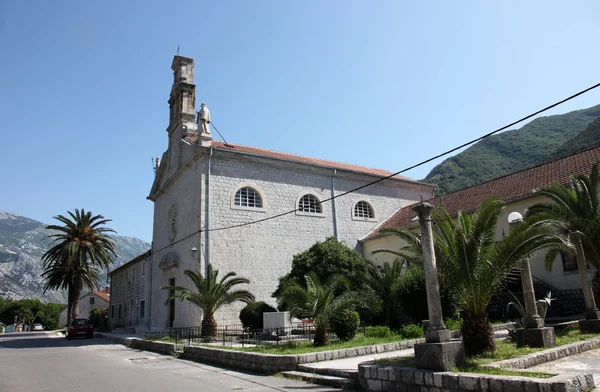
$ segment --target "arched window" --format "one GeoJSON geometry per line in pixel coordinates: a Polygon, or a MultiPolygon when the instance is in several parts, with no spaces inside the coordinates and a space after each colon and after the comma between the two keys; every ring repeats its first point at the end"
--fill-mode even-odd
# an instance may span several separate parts
{"type": "Polygon", "coordinates": [[[313,213],[322,213],[322,207],[320,202],[317,197],[311,194],[306,194],[299,200],[298,205],[298,210],[302,212],[313,213]]]}
{"type": "Polygon", "coordinates": [[[262,208],[263,204],[262,199],[259,193],[254,189],[250,187],[243,187],[238,190],[235,195],[234,200],[234,205],[237,206],[255,208],[262,208]]]}
{"type": "Polygon", "coordinates": [[[374,211],[372,207],[368,202],[364,201],[360,201],[355,205],[354,210],[354,217],[359,218],[363,218],[374,219],[374,211]]]}

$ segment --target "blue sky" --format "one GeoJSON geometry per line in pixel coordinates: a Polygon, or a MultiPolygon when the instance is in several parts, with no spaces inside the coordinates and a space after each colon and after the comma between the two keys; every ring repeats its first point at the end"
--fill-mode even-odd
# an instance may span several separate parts
{"type": "MultiPolygon", "coordinates": [[[[600,3],[593,1],[554,2],[542,1],[464,2],[338,1],[173,1],[169,2],[125,1],[5,1],[0,3],[0,149],[0,210],[18,213],[50,224],[54,215],[82,207],[110,218],[118,234],[152,240],[153,203],[146,200],[153,178],[151,160],[167,148],[168,97],[172,80],[170,65],[179,44],[181,54],[195,59],[198,102],[207,102],[214,123],[229,142],[397,171],[492,130],[600,81],[597,39],[600,35],[600,3]]],[[[548,113],[561,113],[600,104],[600,91],[594,91],[548,113]]],[[[411,178],[424,178],[434,163],[407,173],[411,178]]]]}

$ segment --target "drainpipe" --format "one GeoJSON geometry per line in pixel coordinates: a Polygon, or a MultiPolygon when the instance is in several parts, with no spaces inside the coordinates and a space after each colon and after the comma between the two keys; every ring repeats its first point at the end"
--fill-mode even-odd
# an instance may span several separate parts
{"type": "Polygon", "coordinates": [[[206,187],[206,220],[205,224],[206,232],[206,253],[205,258],[206,272],[206,276],[208,276],[208,267],[210,264],[210,190],[211,168],[211,161],[213,153],[213,148],[211,145],[209,154],[208,165],[208,169],[206,187]]]}
{"type": "Polygon", "coordinates": [[[153,258],[153,254],[152,250],[153,246],[153,242],[151,245],[151,249],[149,253],[149,265],[148,269],[149,275],[149,284],[148,288],[147,293],[149,293],[148,298],[148,331],[152,330],[151,329],[151,324],[152,302],[152,286],[153,268],[153,264],[152,262],[153,258]]]}
{"type": "Polygon", "coordinates": [[[335,183],[336,169],[333,169],[333,174],[331,180],[331,190],[332,204],[333,226],[334,236],[336,240],[339,240],[338,237],[337,223],[336,210],[335,188],[335,183]]]}

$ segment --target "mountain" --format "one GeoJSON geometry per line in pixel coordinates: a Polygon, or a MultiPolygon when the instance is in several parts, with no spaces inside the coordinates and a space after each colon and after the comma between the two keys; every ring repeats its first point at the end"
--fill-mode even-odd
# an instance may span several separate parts
{"type": "Polygon", "coordinates": [[[462,189],[492,179],[539,164],[552,159],[589,148],[594,145],[584,145],[592,140],[598,131],[591,131],[587,134],[588,126],[600,117],[600,105],[563,114],[537,118],[519,129],[506,131],[489,137],[473,145],[467,149],[435,166],[423,181],[437,185],[437,193],[443,194],[462,189]]]}
{"type": "MultiPolygon", "coordinates": [[[[43,284],[41,276],[42,270],[42,256],[49,247],[50,240],[45,237],[51,232],[45,229],[47,225],[20,215],[0,211],[0,297],[16,299],[29,298],[62,303],[66,303],[65,292],[55,291],[43,293],[43,284]]],[[[137,238],[114,235],[117,257],[115,261],[114,268],[150,249],[150,244],[137,238]]],[[[99,279],[102,286],[106,281],[106,272],[99,279]]]]}
{"type": "Polygon", "coordinates": [[[563,157],[600,145],[600,117],[587,126],[585,130],[565,143],[553,154],[553,159],[557,159],[563,157]]]}

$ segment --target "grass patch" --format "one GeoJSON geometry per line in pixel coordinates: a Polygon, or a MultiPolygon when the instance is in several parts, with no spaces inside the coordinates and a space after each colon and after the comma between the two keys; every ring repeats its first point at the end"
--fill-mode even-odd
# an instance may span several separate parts
{"type": "Polygon", "coordinates": [[[392,334],[381,337],[369,337],[359,333],[353,340],[347,342],[337,341],[327,346],[319,347],[314,347],[312,341],[291,341],[283,343],[281,341],[279,345],[274,344],[270,345],[262,345],[254,347],[233,347],[196,344],[213,348],[228,349],[239,351],[275,354],[301,354],[358,347],[395,342],[403,340],[401,336],[396,334],[392,334]]]}
{"type": "MultiPolygon", "coordinates": [[[[547,348],[532,348],[527,346],[518,348],[515,344],[507,339],[496,341],[496,350],[483,353],[470,358],[478,364],[485,364],[498,361],[510,359],[544,350],[547,348]]],[[[571,329],[569,330],[556,331],[556,346],[560,346],[596,337],[599,336],[594,334],[581,334],[578,329],[571,329]]]]}
{"type": "MultiPolygon", "coordinates": [[[[490,363],[515,358],[547,349],[545,348],[517,347],[516,344],[507,339],[496,341],[496,350],[483,353],[479,355],[467,358],[465,364],[459,368],[455,368],[450,371],[463,372],[484,374],[518,376],[540,378],[548,378],[553,376],[552,374],[533,372],[514,371],[483,366],[490,363]]],[[[556,332],[556,347],[600,336],[596,334],[581,334],[578,329],[567,329],[556,332]]],[[[416,367],[414,355],[409,357],[387,358],[374,361],[380,365],[390,365],[406,367],[416,367]]]]}
{"type": "MultiPolygon", "coordinates": [[[[175,339],[173,339],[168,336],[146,336],[142,339],[145,340],[154,341],[172,343],[176,343],[175,339]]],[[[181,339],[178,343],[182,343],[181,339]]]]}

